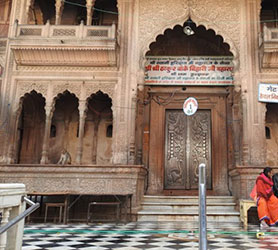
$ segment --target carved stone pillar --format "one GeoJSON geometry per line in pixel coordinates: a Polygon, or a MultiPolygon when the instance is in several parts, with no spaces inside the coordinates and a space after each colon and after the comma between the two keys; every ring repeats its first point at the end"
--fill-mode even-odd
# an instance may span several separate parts
{"type": "Polygon", "coordinates": [[[259,60],[257,51],[258,41],[258,27],[260,8],[260,1],[248,0],[246,2],[246,14],[245,23],[247,48],[245,52],[246,64],[242,70],[242,71],[247,72],[245,77],[246,81],[246,85],[242,88],[243,94],[243,101],[242,99],[243,107],[243,154],[245,165],[265,165],[265,145],[264,122],[264,117],[259,101],[258,103],[257,84],[258,79],[256,78],[259,60]]]}
{"type": "Polygon", "coordinates": [[[10,130],[9,140],[10,142],[8,152],[7,163],[9,164],[16,163],[16,159],[15,150],[17,146],[16,144],[17,138],[16,140],[17,134],[17,132],[19,115],[21,112],[22,108],[21,108],[17,111],[19,112],[14,112],[11,117],[10,124],[11,129],[10,130]]]}
{"type": "Polygon", "coordinates": [[[91,25],[92,23],[93,9],[95,2],[95,0],[86,0],[87,14],[87,20],[86,25],[91,25]]]}
{"type": "Polygon", "coordinates": [[[60,25],[61,23],[61,19],[64,6],[64,1],[62,0],[56,0],[55,9],[56,7],[56,16],[55,23],[56,25],[60,25]]]}
{"type": "Polygon", "coordinates": [[[134,96],[136,96],[136,87],[134,87],[136,79],[132,73],[136,76],[136,71],[134,68],[134,58],[137,55],[133,55],[133,38],[132,33],[134,22],[134,0],[118,0],[118,10],[119,14],[118,25],[118,40],[120,49],[118,59],[119,72],[121,72],[119,83],[117,103],[114,105],[122,107],[129,107],[127,108],[122,108],[117,110],[115,116],[117,118],[115,121],[115,136],[113,136],[113,164],[133,164],[135,159],[134,155],[135,149],[135,131],[133,123],[135,122],[135,117],[133,113],[136,113],[136,109],[132,109],[134,96]],[[131,72],[133,68],[135,72],[131,72]]]}
{"type": "Polygon", "coordinates": [[[129,152],[128,163],[131,164],[135,164],[135,150],[136,152],[135,145],[135,131],[136,113],[136,109],[137,99],[135,95],[134,95],[131,100],[131,110],[134,111],[130,113],[130,129],[131,133],[130,137],[129,152]]]}
{"type": "Polygon", "coordinates": [[[79,127],[78,140],[77,153],[76,158],[76,162],[77,164],[81,164],[82,163],[81,158],[82,160],[83,146],[83,141],[84,131],[86,115],[86,102],[84,101],[79,101],[79,127]]]}
{"type": "Polygon", "coordinates": [[[48,155],[49,147],[49,142],[50,132],[52,116],[53,112],[50,111],[52,111],[52,107],[50,105],[46,105],[45,108],[46,115],[45,126],[44,135],[43,144],[42,155],[40,163],[42,164],[46,164],[49,163],[48,155]]]}
{"type": "Polygon", "coordinates": [[[94,131],[93,136],[92,151],[93,149],[92,158],[92,163],[95,164],[97,163],[97,153],[98,137],[98,132],[100,120],[100,117],[97,117],[94,121],[94,131]]]}
{"type": "Polygon", "coordinates": [[[32,21],[32,14],[33,16],[32,9],[34,5],[34,0],[27,0],[26,5],[26,19],[28,23],[31,19],[32,21]]]}
{"type": "MultiPolygon", "coordinates": [[[[2,219],[1,226],[2,226],[8,223],[9,219],[10,213],[11,208],[5,208],[1,210],[2,214],[2,219]]],[[[7,239],[7,232],[0,234],[0,250],[4,250],[6,249],[7,239]]]]}

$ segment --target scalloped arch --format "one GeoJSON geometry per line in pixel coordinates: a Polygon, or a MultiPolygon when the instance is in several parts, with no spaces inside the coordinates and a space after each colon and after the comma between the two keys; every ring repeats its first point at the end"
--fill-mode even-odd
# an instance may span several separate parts
{"type": "Polygon", "coordinates": [[[57,100],[61,98],[63,95],[68,94],[72,95],[77,99],[79,100],[78,95],[77,97],[75,93],[73,93],[67,89],[65,90],[61,93],[59,93],[54,96],[53,95],[52,103],[53,103],[55,104],[57,100]]]}
{"type": "Polygon", "coordinates": [[[52,95],[53,100],[55,98],[61,94],[65,94],[63,93],[68,92],[74,95],[77,99],[81,99],[81,89],[80,84],[66,83],[62,83],[64,84],[60,84],[54,85],[52,95]]]}
{"type": "Polygon", "coordinates": [[[239,64],[238,50],[235,45],[233,41],[229,36],[226,31],[224,31],[213,22],[206,19],[200,17],[192,13],[189,15],[189,13],[188,13],[182,17],[179,18],[172,21],[163,27],[162,26],[162,30],[160,26],[157,30],[154,30],[150,37],[144,44],[142,48],[142,54],[141,54],[143,59],[140,66],[144,68],[146,60],[145,55],[149,49],[150,44],[155,41],[158,35],[162,34],[168,29],[172,29],[177,25],[181,25],[182,27],[184,23],[190,18],[195,23],[197,27],[201,25],[205,27],[206,29],[207,30],[212,29],[215,33],[215,35],[219,35],[223,38],[223,42],[228,44],[230,46],[230,50],[234,57],[233,60],[234,67],[234,71],[238,70],[239,64]]]}
{"type": "Polygon", "coordinates": [[[23,83],[18,85],[17,92],[18,100],[26,94],[31,93],[33,91],[34,91],[38,94],[40,94],[46,99],[47,94],[47,90],[48,86],[44,84],[38,83],[34,83],[30,82],[26,83],[25,82],[23,83]]]}
{"type": "Polygon", "coordinates": [[[101,93],[108,96],[108,99],[109,97],[112,101],[113,99],[113,92],[111,91],[99,88],[97,91],[96,89],[91,93],[86,95],[86,100],[88,100],[92,98],[92,95],[94,95],[98,93],[98,92],[102,92],[101,93]]]}
{"type": "Polygon", "coordinates": [[[100,92],[101,93],[104,95],[106,95],[108,98],[109,99],[111,100],[111,106],[112,114],[114,113],[113,110],[113,98],[109,95],[110,94],[103,91],[101,89],[99,90],[94,92],[90,95],[86,97],[86,111],[88,110],[88,106],[90,101],[90,99],[91,101],[94,96],[95,95],[100,92]]]}
{"type": "Polygon", "coordinates": [[[22,105],[25,98],[33,92],[34,92],[39,95],[46,101],[46,99],[43,94],[39,92],[34,89],[30,90],[32,91],[26,92],[23,94],[19,95],[16,102],[15,102],[16,104],[14,108],[14,110],[16,113],[20,113],[21,109],[22,109],[22,105]]]}

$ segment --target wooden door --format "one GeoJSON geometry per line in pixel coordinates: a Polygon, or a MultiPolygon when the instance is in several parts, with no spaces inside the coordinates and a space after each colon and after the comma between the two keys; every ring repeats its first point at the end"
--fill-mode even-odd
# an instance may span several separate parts
{"type": "Polygon", "coordinates": [[[147,160],[145,165],[149,168],[147,184],[147,194],[154,195],[160,194],[169,195],[198,195],[198,168],[199,164],[204,162],[207,167],[207,190],[208,195],[229,195],[228,162],[228,139],[233,137],[226,133],[229,129],[227,121],[232,118],[227,111],[227,96],[229,93],[226,88],[218,87],[211,88],[197,87],[188,87],[185,91],[178,92],[176,87],[169,87],[165,88],[153,86],[146,89],[146,97],[153,96],[149,105],[146,105],[146,127],[144,130],[144,138],[147,138],[146,143],[145,152],[147,160]],[[184,100],[191,96],[195,97],[198,102],[198,110],[194,115],[187,117],[182,110],[184,100]],[[173,93],[176,93],[173,98],[173,93]]]}
{"type": "Polygon", "coordinates": [[[165,134],[164,167],[164,189],[169,190],[187,190],[198,189],[198,168],[200,163],[206,163],[207,185],[207,189],[212,189],[211,152],[211,110],[198,110],[193,116],[186,116],[182,110],[172,109],[165,109],[165,134]]]}

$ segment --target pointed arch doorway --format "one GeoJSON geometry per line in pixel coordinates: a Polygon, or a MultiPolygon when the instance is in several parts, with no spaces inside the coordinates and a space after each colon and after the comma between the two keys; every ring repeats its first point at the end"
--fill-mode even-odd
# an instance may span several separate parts
{"type": "MultiPolygon", "coordinates": [[[[205,162],[207,171],[207,184],[208,194],[215,195],[229,195],[228,178],[228,130],[227,123],[230,113],[227,103],[227,98],[232,92],[232,84],[220,84],[217,79],[213,85],[211,77],[208,81],[199,81],[207,72],[198,69],[186,79],[179,73],[159,76],[150,80],[151,76],[147,72],[145,82],[144,98],[149,100],[149,105],[146,104],[144,132],[144,146],[149,141],[148,147],[144,147],[149,169],[148,187],[147,194],[183,195],[196,195],[198,191],[198,165],[205,162]],[[184,100],[191,96],[195,97],[199,104],[198,110],[194,116],[186,116],[182,110],[184,100]],[[192,82],[193,78],[198,75],[198,81],[192,82]]],[[[182,26],[177,25],[171,30],[166,30],[163,35],[159,35],[154,43],[150,44],[150,50],[145,54],[149,64],[145,67],[152,70],[163,71],[167,62],[158,60],[162,57],[169,57],[171,68],[165,68],[169,72],[173,70],[174,60],[182,56],[187,62],[187,72],[193,61],[202,57],[214,59],[220,57],[233,58],[229,49],[229,45],[223,42],[223,38],[211,30],[207,30],[202,26],[197,26],[190,20],[182,26]],[[193,33],[185,34],[184,28],[189,26],[193,33]],[[158,64],[157,69],[153,68],[154,58],[158,64]]],[[[217,66],[218,61],[208,62],[207,68],[211,65],[217,66]]],[[[194,65],[198,67],[198,63],[194,65]]]]}

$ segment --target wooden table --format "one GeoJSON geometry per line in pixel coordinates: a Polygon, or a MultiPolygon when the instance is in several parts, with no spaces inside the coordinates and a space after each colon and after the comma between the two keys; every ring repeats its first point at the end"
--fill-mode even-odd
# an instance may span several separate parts
{"type": "Polygon", "coordinates": [[[68,213],[67,215],[68,210],[67,208],[69,203],[69,199],[71,192],[30,192],[27,194],[31,200],[33,195],[35,198],[35,202],[37,202],[37,197],[41,195],[40,206],[42,210],[43,202],[43,197],[46,196],[64,196],[64,205],[65,207],[63,217],[63,221],[65,225],[67,222],[68,213]]]}
{"type": "MultiPolygon", "coordinates": [[[[83,196],[89,196],[97,198],[104,197],[108,198],[113,197],[114,199],[115,200],[121,203],[121,205],[124,209],[125,222],[127,222],[127,215],[129,210],[130,219],[131,218],[132,208],[132,193],[112,194],[107,193],[103,194],[89,193],[77,194],[71,193],[71,195],[73,195],[77,196],[71,203],[70,201],[67,207],[67,216],[69,215],[69,211],[74,204],[83,196]]],[[[94,199],[90,201],[93,202],[99,202],[95,199],[94,199]]],[[[113,201],[112,200],[110,200],[106,202],[108,204],[113,201]]],[[[66,219],[66,224],[68,220],[68,216],[66,219]]],[[[103,201],[100,203],[104,203],[103,201]]]]}
{"type": "Polygon", "coordinates": [[[65,208],[63,216],[63,221],[66,225],[69,219],[69,212],[72,207],[82,196],[103,197],[108,197],[106,198],[112,197],[118,201],[122,203],[121,204],[124,209],[125,221],[127,221],[127,217],[128,211],[129,209],[129,214],[131,217],[132,207],[132,193],[112,194],[107,193],[103,194],[89,193],[82,193],[82,194],[75,192],[69,191],[65,191],[67,192],[29,192],[28,195],[31,199],[33,195],[34,197],[35,195],[35,203],[36,201],[38,196],[41,196],[41,208],[43,205],[43,197],[46,196],[64,196],[65,198],[64,200],[65,208]],[[70,196],[76,196],[74,200],[70,202],[70,196]]]}

